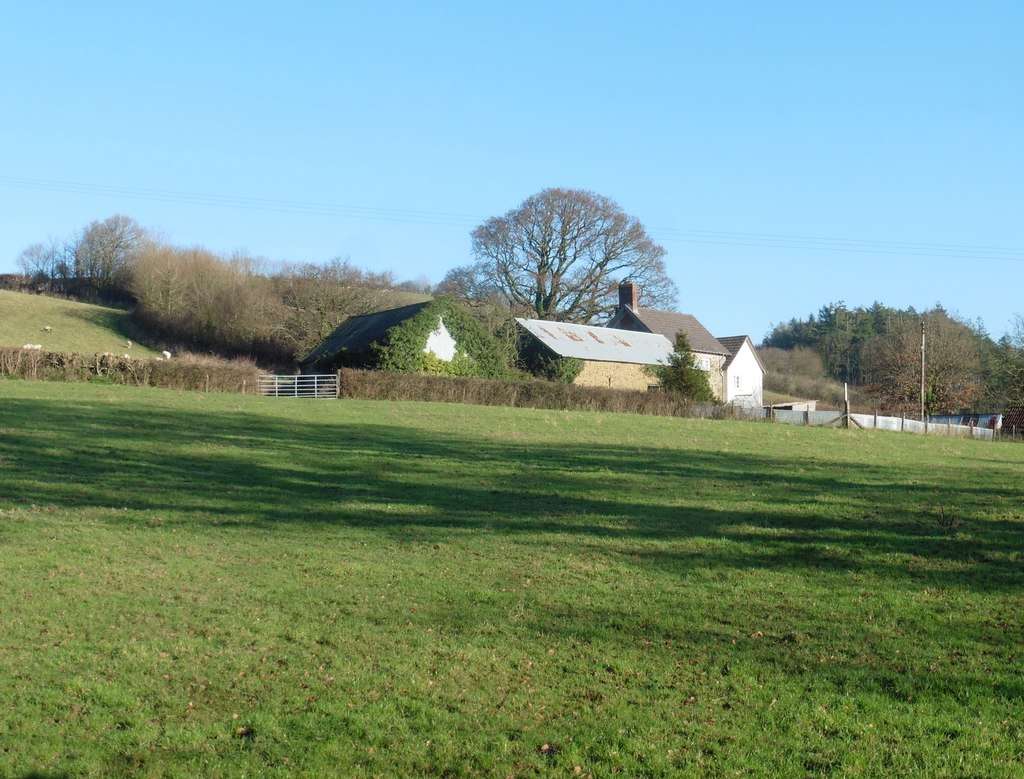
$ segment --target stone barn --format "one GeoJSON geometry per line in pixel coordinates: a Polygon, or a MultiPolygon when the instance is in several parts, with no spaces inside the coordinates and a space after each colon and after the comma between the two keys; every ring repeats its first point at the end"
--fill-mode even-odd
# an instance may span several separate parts
{"type": "Polygon", "coordinates": [[[582,362],[582,369],[573,380],[574,385],[643,391],[659,386],[649,367],[666,363],[674,347],[663,335],[653,333],[617,331],[606,328],[542,320],[516,318],[516,322],[523,335],[523,353],[554,360],[575,359],[582,362]]]}

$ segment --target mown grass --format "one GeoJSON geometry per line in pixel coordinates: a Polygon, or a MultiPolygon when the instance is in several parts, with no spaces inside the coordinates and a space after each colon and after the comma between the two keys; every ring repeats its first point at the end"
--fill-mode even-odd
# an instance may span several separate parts
{"type": "Polygon", "coordinates": [[[428,404],[276,399],[106,386],[0,381],[0,775],[185,776],[562,776],[1019,776],[1024,769],[1020,664],[1024,447],[995,443],[760,424],[428,404]]]}
{"type": "Polygon", "coordinates": [[[135,342],[129,349],[126,342],[134,337],[130,311],[27,293],[0,290],[0,346],[21,346],[25,344],[40,344],[44,350],[85,354],[104,353],[123,354],[128,353],[135,357],[152,359],[158,352],[135,342]]]}

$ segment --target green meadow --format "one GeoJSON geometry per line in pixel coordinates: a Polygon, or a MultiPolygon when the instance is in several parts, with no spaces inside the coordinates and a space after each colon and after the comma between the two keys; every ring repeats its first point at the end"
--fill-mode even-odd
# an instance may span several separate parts
{"type": "Polygon", "coordinates": [[[887,776],[1012,777],[1024,775],[1024,567],[1024,446],[854,430],[433,404],[277,399],[100,385],[0,380],[0,776],[490,776],[887,776]]]}
{"type": "Polygon", "coordinates": [[[156,356],[160,353],[137,342],[128,347],[129,339],[134,338],[130,311],[33,294],[0,290],[0,346],[21,346],[25,344],[38,344],[46,351],[72,352],[88,355],[96,353],[130,354],[134,357],[148,359],[156,356]]]}

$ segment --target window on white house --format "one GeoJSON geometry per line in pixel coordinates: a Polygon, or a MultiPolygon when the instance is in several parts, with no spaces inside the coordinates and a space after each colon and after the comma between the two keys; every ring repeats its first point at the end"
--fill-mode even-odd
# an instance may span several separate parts
{"type": "Polygon", "coordinates": [[[734,388],[739,389],[740,389],[742,385],[741,382],[741,378],[738,374],[734,378],[734,388]]]}

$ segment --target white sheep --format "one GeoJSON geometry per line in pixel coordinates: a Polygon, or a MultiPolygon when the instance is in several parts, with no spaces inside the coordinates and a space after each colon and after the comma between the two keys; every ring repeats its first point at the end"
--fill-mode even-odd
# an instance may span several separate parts
{"type": "Polygon", "coordinates": [[[52,331],[52,327],[50,326],[44,326],[42,329],[43,331],[48,333],[52,331]]]}
{"type": "Polygon", "coordinates": [[[28,350],[41,350],[43,345],[39,344],[25,344],[21,349],[28,350]]]}
{"type": "Polygon", "coordinates": [[[161,353],[164,360],[170,360],[172,355],[170,351],[163,350],[161,353]]]}

